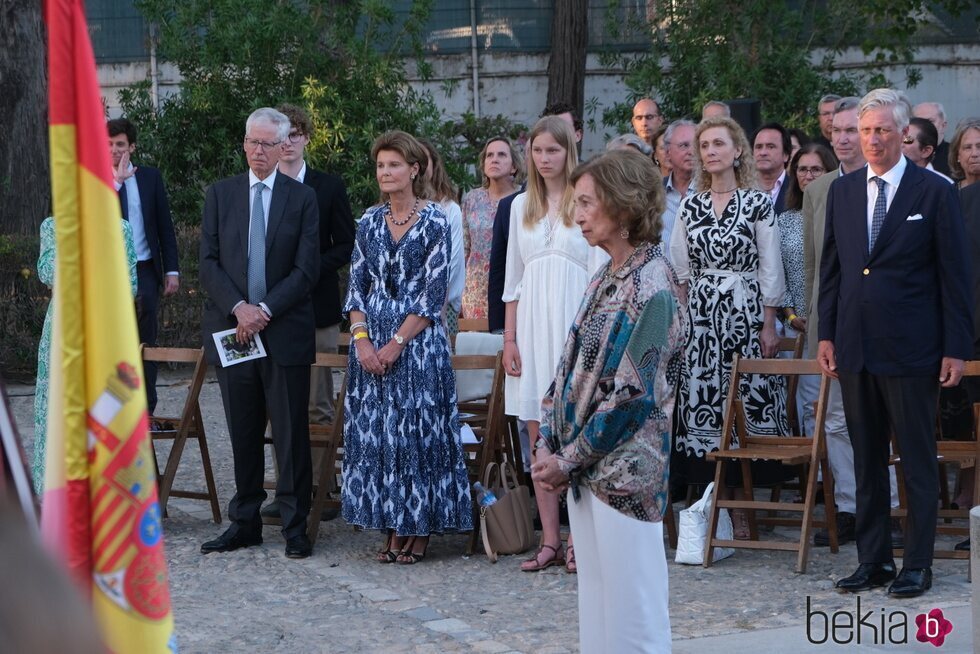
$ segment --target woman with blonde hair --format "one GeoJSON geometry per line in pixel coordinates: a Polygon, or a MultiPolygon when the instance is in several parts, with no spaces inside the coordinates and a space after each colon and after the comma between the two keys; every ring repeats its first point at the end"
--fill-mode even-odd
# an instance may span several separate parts
{"type": "Polygon", "coordinates": [[[488,319],[488,291],[489,263],[493,226],[499,200],[514,193],[524,178],[524,161],[520,153],[507,137],[497,136],[487,141],[480,153],[478,164],[482,181],[481,187],[472,190],[464,196],[462,204],[466,280],[462,301],[462,317],[469,319],[488,319]]]}
{"type": "MultiPolygon", "coordinates": [[[[559,356],[589,281],[589,246],[580,229],[573,221],[571,175],[577,163],[576,141],[572,127],[560,117],[548,116],[539,120],[530,133],[527,147],[529,164],[527,190],[516,197],[512,203],[504,286],[505,320],[503,362],[507,376],[505,411],[526,422],[531,446],[538,442],[542,399],[553,379],[559,356]]],[[[522,571],[533,571],[565,563],[570,572],[575,570],[575,559],[570,540],[568,557],[562,551],[557,497],[535,484],[537,504],[542,525],[542,544],[535,556],[522,564],[522,571]]]]}
{"type": "MultiPolygon", "coordinates": [[[[695,193],[681,203],[671,237],[670,254],[683,290],[687,291],[690,328],[685,348],[685,370],[682,375],[678,401],[679,425],[676,446],[685,464],[688,483],[706,482],[713,477],[714,465],[707,462],[704,455],[720,447],[724,401],[727,397],[733,356],[757,358],[775,356],[779,343],[775,325],[777,314],[784,301],[785,285],[776,217],[769,195],[757,189],[756,170],[751,147],[741,127],[729,117],[704,118],[695,130],[700,162],[695,171],[695,193]]],[[[752,378],[740,389],[749,433],[760,435],[785,435],[788,428],[784,385],[774,376],[752,378]]],[[[761,471],[752,479],[762,485],[781,472],[773,470],[770,476],[761,471]]],[[[744,535],[744,514],[735,512],[737,537],[744,535]]]]}
{"type": "Polygon", "coordinates": [[[449,224],[438,204],[425,198],[429,190],[424,177],[428,159],[425,148],[409,134],[395,130],[379,136],[371,150],[383,203],[368,210],[358,226],[352,258],[348,292],[343,311],[349,316],[352,336],[344,411],[344,444],[342,512],[347,523],[388,532],[376,559],[382,563],[415,564],[424,558],[430,534],[472,530],[472,505],[460,435],[454,375],[450,360],[449,341],[442,319],[449,277],[449,224]]]}

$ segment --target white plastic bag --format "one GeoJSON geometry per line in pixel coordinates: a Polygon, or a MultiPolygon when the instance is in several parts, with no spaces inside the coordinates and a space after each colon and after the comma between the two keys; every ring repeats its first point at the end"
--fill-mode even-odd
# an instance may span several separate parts
{"type": "MultiPolygon", "coordinates": [[[[679,512],[678,542],[674,561],[682,564],[699,565],[703,563],[707,537],[708,519],[713,498],[714,483],[710,482],[702,497],[690,507],[679,512]]],[[[720,509],[716,531],[718,539],[733,540],[733,525],[727,509],[720,509]]],[[[714,547],[712,562],[716,562],[734,554],[734,549],[714,547]]]]}

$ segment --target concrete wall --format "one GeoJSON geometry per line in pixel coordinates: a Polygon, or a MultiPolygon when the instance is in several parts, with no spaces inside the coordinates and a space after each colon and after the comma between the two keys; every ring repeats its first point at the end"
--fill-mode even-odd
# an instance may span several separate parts
{"type": "MultiPolygon", "coordinates": [[[[530,126],[535,122],[546,102],[548,54],[497,54],[481,50],[478,54],[479,105],[481,115],[502,115],[530,126]]],[[[923,74],[923,80],[909,92],[913,102],[938,101],[945,105],[948,120],[947,139],[951,138],[957,122],[966,117],[980,115],[980,44],[926,46],[918,52],[916,64],[923,74]]],[[[419,80],[410,64],[409,75],[411,83],[432,93],[446,116],[455,117],[474,109],[472,69],[470,54],[432,56],[433,77],[427,82],[419,80]]],[[[585,95],[587,104],[593,99],[597,106],[596,118],[600,119],[604,108],[626,98],[628,93],[619,70],[603,68],[596,55],[588,55],[585,95]]],[[[117,95],[119,88],[148,77],[148,63],[103,65],[99,67],[99,77],[112,117],[120,113],[117,95]]],[[[164,64],[160,70],[159,85],[161,96],[176,92],[180,76],[174,67],[164,64]]],[[[604,148],[604,131],[600,121],[597,133],[587,131],[583,139],[583,155],[588,157],[604,148]]],[[[857,48],[839,57],[840,70],[854,70],[865,67],[863,54],[857,48]]],[[[897,66],[886,73],[895,85],[905,87],[905,69],[897,66]]]]}

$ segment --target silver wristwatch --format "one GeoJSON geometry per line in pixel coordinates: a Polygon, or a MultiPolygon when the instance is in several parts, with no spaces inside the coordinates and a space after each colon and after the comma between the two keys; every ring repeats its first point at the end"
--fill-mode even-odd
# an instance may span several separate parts
{"type": "Polygon", "coordinates": [[[399,345],[403,345],[405,341],[404,337],[396,333],[395,335],[394,333],[393,340],[399,345]]]}

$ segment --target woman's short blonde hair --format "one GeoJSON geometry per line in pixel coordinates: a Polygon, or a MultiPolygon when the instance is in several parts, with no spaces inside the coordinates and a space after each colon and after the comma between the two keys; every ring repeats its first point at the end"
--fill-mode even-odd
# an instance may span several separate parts
{"type": "Polygon", "coordinates": [[[953,139],[950,144],[948,162],[950,168],[951,176],[958,180],[966,177],[965,171],[959,162],[959,152],[962,141],[968,131],[972,129],[980,131],[980,117],[973,117],[965,119],[958,125],[953,139]]]}
{"type": "MultiPolygon", "coordinates": [[[[428,156],[426,150],[415,137],[403,131],[393,130],[383,134],[374,141],[371,151],[372,160],[376,162],[378,153],[382,151],[392,151],[398,153],[410,167],[418,163],[419,170],[412,184],[413,191],[416,197],[427,198],[431,195],[425,179],[428,156]]],[[[381,203],[386,202],[388,198],[386,193],[381,193],[381,203]]]]}
{"type": "Polygon", "coordinates": [[[740,125],[731,118],[718,116],[704,119],[696,126],[695,146],[698,156],[698,164],[695,168],[695,189],[700,192],[711,189],[711,175],[706,172],[700,158],[700,138],[704,131],[711,128],[718,127],[725,127],[730,135],[736,148],[741,150],[741,154],[736,158],[734,170],[737,188],[756,188],[758,183],[756,164],[752,152],[752,148],[744,131],[740,125]]]}
{"type": "Polygon", "coordinates": [[[659,171],[649,156],[644,155],[632,149],[617,149],[597,156],[575,169],[570,180],[570,185],[574,186],[578,180],[587,175],[592,178],[598,202],[606,214],[619,224],[620,228],[628,231],[630,244],[637,245],[644,242],[656,244],[660,242],[663,225],[661,217],[665,208],[665,191],[659,171]]]}
{"type": "Polygon", "coordinates": [[[489,178],[484,174],[484,165],[487,153],[490,145],[496,142],[502,142],[506,144],[509,150],[513,165],[516,171],[513,177],[513,181],[514,185],[518,186],[523,183],[526,174],[524,158],[519,149],[515,147],[511,140],[503,136],[496,136],[488,140],[480,151],[477,167],[481,183],[482,188],[489,188],[490,182],[489,178]]]}

